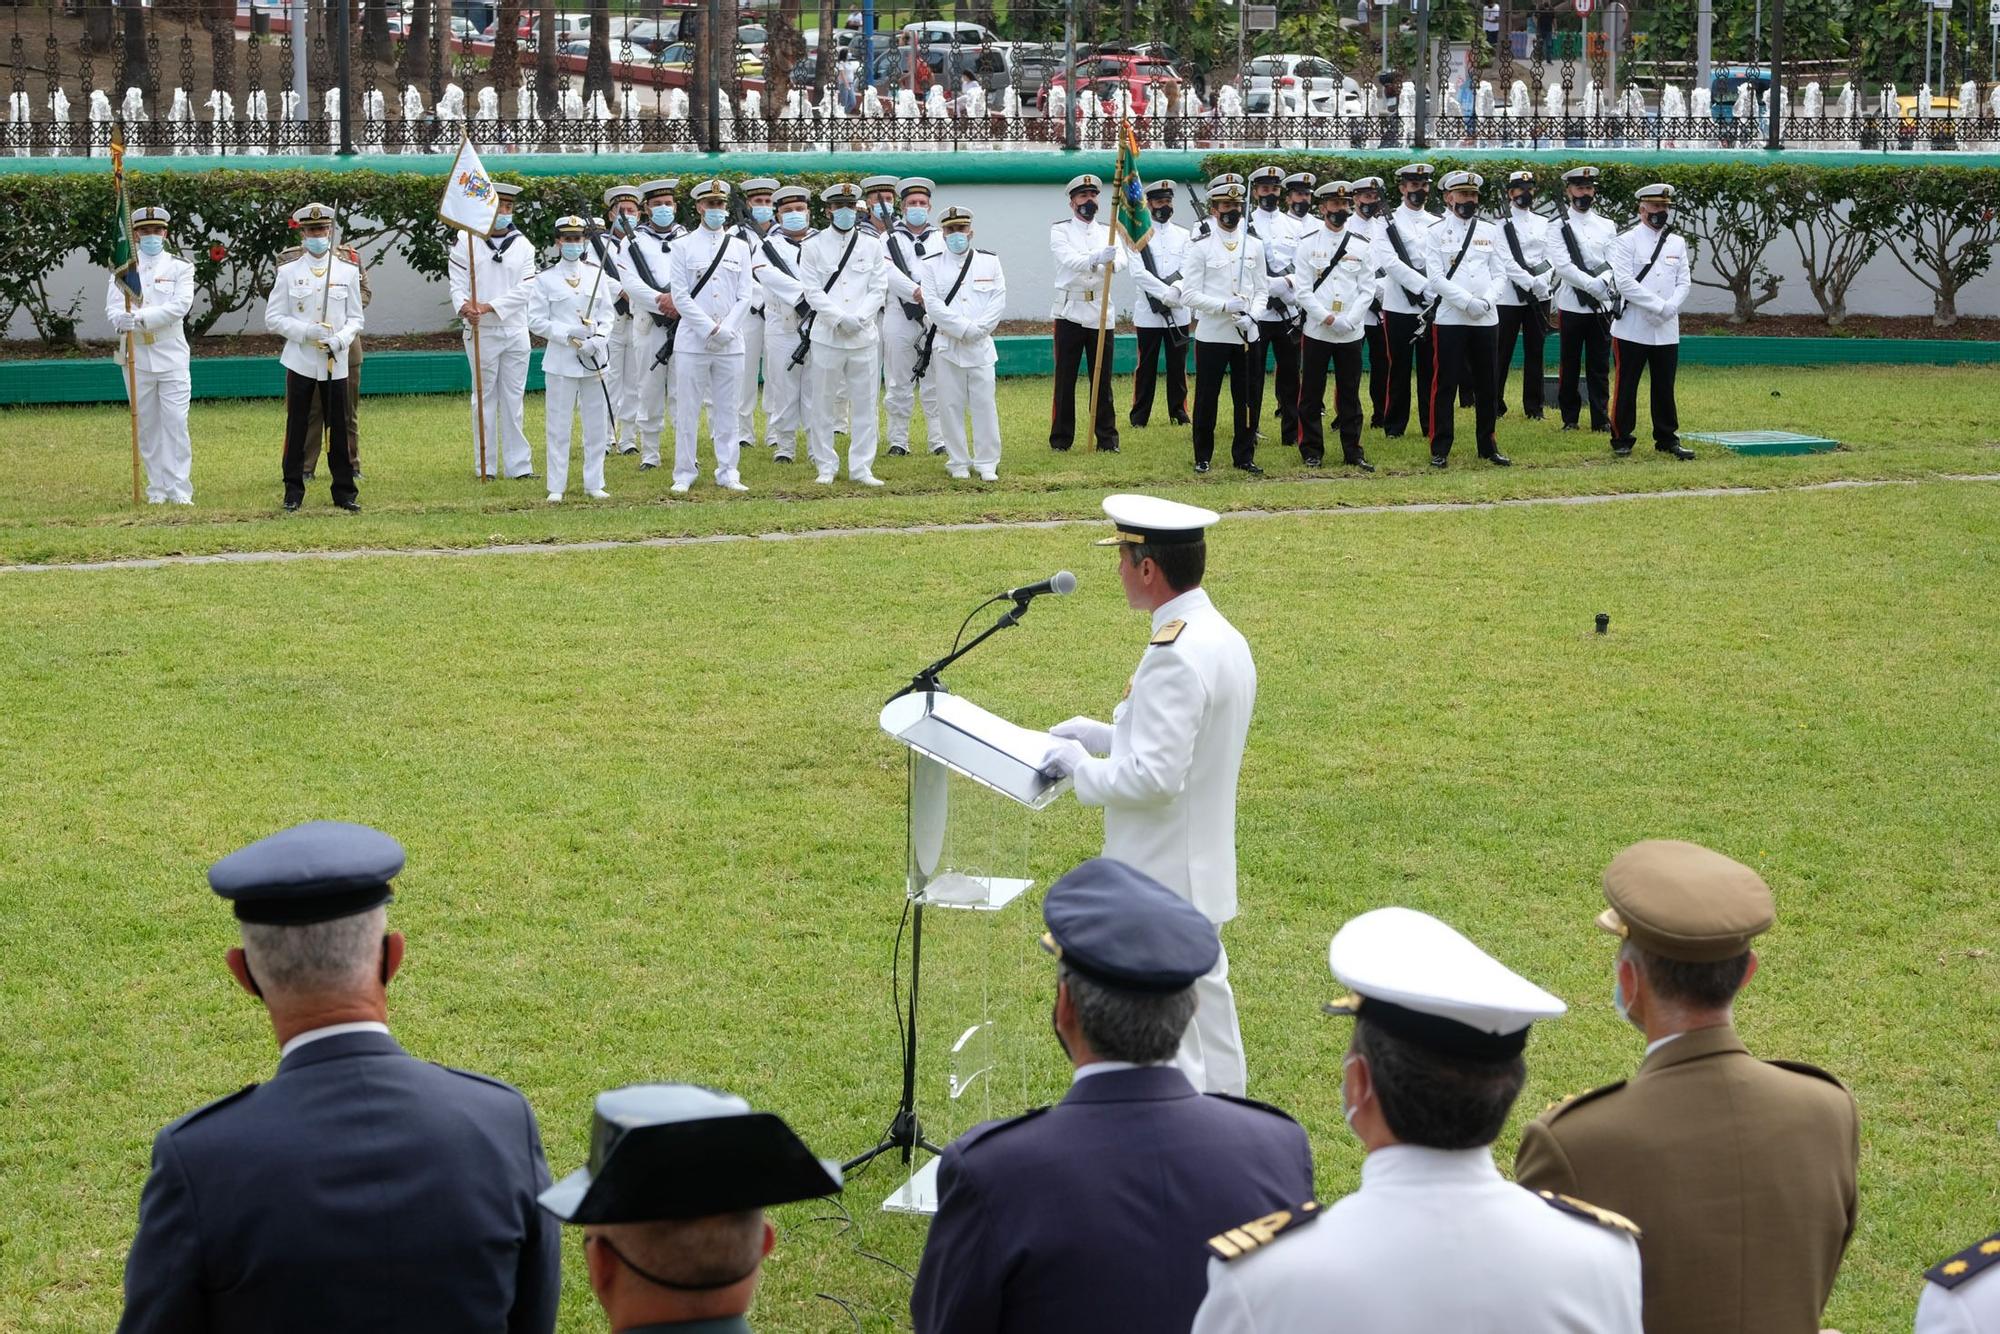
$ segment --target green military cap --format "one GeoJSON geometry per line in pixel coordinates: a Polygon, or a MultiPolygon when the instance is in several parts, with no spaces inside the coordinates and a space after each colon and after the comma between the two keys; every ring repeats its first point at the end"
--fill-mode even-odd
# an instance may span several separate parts
{"type": "Polygon", "coordinates": [[[1595,919],[1600,928],[1627,939],[1650,954],[1669,959],[1698,963],[1719,962],[1745,953],[1753,939],[1769,929],[1776,920],[1772,894],[1764,880],[1747,866],[1712,850],[1681,840],[1647,840],[1629,847],[1617,855],[1603,873],[1603,892],[1609,907],[1595,919]]]}

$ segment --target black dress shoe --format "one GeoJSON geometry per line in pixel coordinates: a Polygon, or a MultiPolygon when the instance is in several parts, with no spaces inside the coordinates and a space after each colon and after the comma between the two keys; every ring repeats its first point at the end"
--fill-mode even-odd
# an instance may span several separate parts
{"type": "Polygon", "coordinates": [[[1238,470],[1252,475],[1263,476],[1265,471],[1259,464],[1252,462],[1245,464],[1239,464],[1231,465],[1238,470]]]}
{"type": "Polygon", "coordinates": [[[1403,430],[1385,430],[1383,433],[1386,439],[1401,439],[1405,433],[1403,430]]]}
{"type": "Polygon", "coordinates": [[[639,466],[639,470],[643,471],[657,469],[660,465],[656,462],[642,462],[639,466]]]}
{"type": "Polygon", "coordinates": [[[891,445],[886,452],[890,456],[908,456],[910,452],[907,446],[899,445],[891,445]]]}
{"type": "Polygon", "coordinates": [[[302,501],[297,499],[287,499],[283,501],[283,509],[288,512],[295,512],[300,509],[302,501]]]}
{"type": "Polygon", "coordinates": [[[1148,420],[1143,420],[1135,416],[1128,416],[1128,421],[1131,426],[1135,428],[1145,428],[1148,424],[1148,420]]]}
{"type": "Polygon", "coordinates": [[[1096,447],[1096,452],[1100,452],[1117,454],[1122,452],[1119,444],[1113,444],[1109,445],[1100,445],[1096,447]]]}
{"type": "Polygon", "coordinates": [[[1170,424],[1180,426],[1191,425],[1191,417],[1184,415],[1170,415],[1170,424]]]}
{"type": "Polygon", "coordinates": [[[336,507],[349,512],[356,513],[360,512],[360,506],[358,500],[352,499],[336,500],[334,503],[336,507]]]}
{"type": "Polygon", "coordinates": [[[1194,471],[1198,474],[1207,474],[1210,470],[1211,465],[1207,462],[1201,461],[1197,461],[1194,465],[1194,471]]]}
{"type": "Polygon", "coordinates": [[[1563,432],[1577,432],[1580,428],[1575,422],[1564,422],[1559,429],[1563,432]]]}
{"type": "Polygon", "coordinates": [[[1670,445],[1656,445],[1656,451],[1668,454],[1680,460],[1692,460],[1695,456],[1694,450],[1677,442],[1670,445]]]}
{"type": "Polygon", "coordinates": [[[1052,442],[1050,446],[1052,451],[1061,452],[1069,452],[1072,447],[1068,444],[1057,444],[1052,442]]]}
{"type": "Polygon", "coordinates": [[[1448,457],[1440,455],[1432,455],[1430,461],[1430,467],[1441,470],[1448,467],[1448,457]]]}
{"type": "Polygon", "coordinates": [[[1480,457],[1495,466],[1502,467],[1511,467],[1512,459],[1496,450],[1488,452],[1481,452],[1480,457]]]}
{"type": "Polygon", "coordinates": [[[359,481],[364,479],[364,475],[361,469],[357,467],[353,471],[352,476],[354,480],[359,481]]]}
{"type": "Polygon", "coordinates": [[[1318,469],[1324,466],[1324,458],[1314,457],[1303,459],[1304,466],[1313,469],[1318,469]]]}
{"type": "Polygon", "coordinates": [[[1508,414],[1508,410],[1505,404],[1501,404],[1496,407],[1495,415],[1496,419],[1503,418],[1508,414]]]}
{"type": "Polygon", "coordinates": [[[1543,421],[1546,415],[1541,411],[1531,411],[1525,413],[1526,420],[1533,421],[1543,421]]]}
{"type": "Polygon", "coordinates": [[[1634,447],[1630,445],[1621,446],[1613,443],[1612,452],[1615,457],[1624,458],[1630,456],[1634,447]]]}
{"type": "Polygon", "coordinates": [[[1347,466],[1354,467],[1365,473],[1372,473],[1376,470],[1374,465],[1361,454],[1344,461],[1347,466]]]}

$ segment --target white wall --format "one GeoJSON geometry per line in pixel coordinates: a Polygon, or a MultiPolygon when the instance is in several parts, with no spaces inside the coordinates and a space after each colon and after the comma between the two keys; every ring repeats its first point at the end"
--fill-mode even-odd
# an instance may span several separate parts
{"type": "MultiPolygon", "coordinates": [[[[1053,302],[1054,272],[1046,239],[1050,224],[1067,214],[1061,187],[1016,185],[958,186],[941,187],[934,208],[958,204],[974,210],[977,245],[995,252],[1003,261],[1009,288],[1008,319],[1047,319],[1053,302]]],[[[418,277],[399,257],[391,255],[370,270],[373,300],[367,311],[368,330],[384,334],[442,331],[454,327],[445,282],[418,277]]],[[[1850,291],[1850,314],[1930,315],[1931,294],[1883,252],[1873,260],[1850,291]]],[[[81,337],[108,341],[111,329],[103,316],[104,271],[90,267],[79,250],[66,257],[51,281],[52,291],[83,291],[81,337]]],[[[1773,314],[1817,314],[1818,308],[1804,280],[1794,242],[1783,234],[1771,246],[1766,264],[1782,280],[1778,298],[1763,310],[1773,314]]],[[[1990,273],[1959,294],[1960,315],[2000,315],[2000,272],[1990,273]]],[[[1688,311],[1725,313],[1733,307],[1728,292],[1696,286],[1687,306],[1688,311]]],[[[221,332],[262,331],[262,303],[217,326],[221,332]]],[[[17,315],[5,332],[8,338],[32,338],[35,332],[25,316],[17,315]]],[[[1114,290],[1114,303],[1128,313],[1133,298],[1129,282],[1121,280],[1114,290]]],[[[1192,207],[1185,197],[1177,201],[1177,220],[1188,223],[1192,207]]],[[[1704,262],[1697,261],[1695,277],[1714,277],[1704,262]]],[[[596,211],[580,203],[577,212],[596,211]]]]}

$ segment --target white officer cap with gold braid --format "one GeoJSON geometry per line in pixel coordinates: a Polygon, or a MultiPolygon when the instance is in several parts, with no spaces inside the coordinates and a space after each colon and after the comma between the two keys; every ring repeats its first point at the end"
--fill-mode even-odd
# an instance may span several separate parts
{"type": "Polygon", "coordinates": [[[970,226],[973,221],[973,212],[963,205],[952,205],[944,210],[939,220],[941,227],[948,230],[970,226]]]}
{"type": "Polygon", "coordinates": [[[1219,513],[1201,507],[1145,495],[1122,493],[1106,497],[1101,506],[1117,527],[1114,536],[1096,542],[1100,546],[1131,544],[1166,545],[1189,544],[1204,540],[1205,530],[1220,520],[1219,513]]]}
{"type": "Polygon", "coordinates": [[[1089,173],[1084,173],[1073,178],[1068,184],[1066,193],[1073,195],[1083,189],[1101,190],[1103,183],[1099,176],[1089,173]]]}
{"type": "Polygon", "coordinates": [[[132,225],[150,224],[165,225],[171,221],[171,215],[166,208],[159,206],[143,206],[132,211],[130,217],[132,225]]]}
{"type": "Polygon", "coordinates": [[[727,182],[719,178],[710,178],[699,182],[691,189],[690,196],[697,203],[709,200],[728,200],[732,189],[727,182]]]}
{"type": "Polygon", "coordinates": [[[292,213],[292,221],[299,225],[326,223],[330,225],[335,221],[333,210],[326,205],[318,203],[309,203],[292,213]]]}

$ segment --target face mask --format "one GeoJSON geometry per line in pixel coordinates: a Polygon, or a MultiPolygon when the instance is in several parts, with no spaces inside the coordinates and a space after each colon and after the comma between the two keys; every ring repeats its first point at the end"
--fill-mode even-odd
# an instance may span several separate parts
{"type": "Polygon", "coordinates": [[[650,210],[650,215],[653,225],[658,228],[665,229],[673,224],[675,210],[670,206],[655,206],[650,210]]]}
{"type": "Polygon", "coordinates": [[[1350,1105],[1347,1096],[1347,1087],[1346,1074],[1357,1058],[1348,1055],[1343,1061],[1342,1069],[1343,1073],[1341,1088],[1341,1099],[1343,1110],[1343,1118],[1352,1133],[1352,1122],[1358,1111],[1358,1106],[1350,1105]]]}
{"type": "Polygon", "coordinates": [[[844,231],[852,229],[855,225],[858,213],[852,208],[836,208],[832,210],[831,219],[833,225],[836,230],[844,231]]]}
{"type": "Polygon", "coordinates": [[[1338,229],[1344,227],[1350,216],[1349,211],[1336,209],[1329,212],[1326,216],[1326,221],[1331,228],[1338,229]]]}
{"type": "Polygon", "coordinates": [[[760,225],[768,225],[774,218],[774,209],[768,205],[753,205],[750,210],[753,221],[760,225]]]}
{"type": "Polygon", "coordinates": [[[493,234],[503,234],[512,227],[512,218],[510,214],[500,214],[496,216],[493,228],[493,234]]]}
{"type": "Polygon", "coordinates": [[[1233,230],[1240,224],[1242,217],[1241,211],[1236,209],[1228,209],[1218,215],[1218,221],[1224,230],[1233,230]]]}
{"type": "Polygon", "coordinates": [[[877,219],[888,219],[893,216],[892,205],[887,201],[878,201],[872,205],[871,213],[877,219]]]}
{"type": "Polygon", "coordinates": [[[1381,205],[1379,199],[1374,201],[1357,201],[1357,208],[1361,217],[1366,218],[1373,218],[1378,214],[1381,205]]]}
{"type": "Polygon", "coordinates": [[[967,233],[951,232],[945,235],[944,243],[948,251],[954,255],[963,254],[970,246],[970,237],[967,233]]]}
{"type": "Polygon", "coordinates": [[[1155,221],[1162,223],[1170,221],[1174,211],[1171,206],[1160,206],[1152,208],[1150,212],[1155,221]]]}
{"type": "Polygon", "coordinates": [[[1261,210],[1269,212],[1274,211],[1278,208],[1279,200],[1276,195],[1263,195],[1258,198],[1257,207],[1261,210]]]}
{"type": "Polygon", "coordinates": [[[1664,229],[1668,224],[1670,216],[1669,211],[1662,211],[1645,215],[1644,220],[1647,225],[1655,229],[1664,229]]]}
{"type": "Polygon", "coordinates": [[[635,231],[637,223],[636,215],[621,213],[615,215],[614,224],[615,229],[628,235],[635,231]]]}
{"type": "Polygon", "coordinates": [[[585,248],[582,242],[563,242],[560,246],[561,257],[566,261],[577,261],[582,257],[585,248]]]}
{"type": "Polygon", "coordinates": [[[1098,203],[1094,201],[1087,201],[1076,206],[1075,211],[1076,216],[1087,222],[1094,219],[1098,211],[1098,203]]]}
{"type": "Polygon", "coordinates": [[[1290,205],[1290,210],[1295,217],[1305,217],[1309,210],[1309,200],[1295,200],[1290,205]]]}
{"type": "Polygon", "coordinates": [[[1419,210],[1423,208],[1428,194],[1426,188],[1404,192],[1402,197],[1405,206],[1414,210],[1419,210]]]}
{"type": "Polygon", "coordinates": [[[322,236],[304,237],[303,242],[304,249],[313,256],[324,256],[330,248],[331,243],[329,237],[322,236]]]}
{"type": "Polygon", "coordinates": [[[1532,209],[1536,197],[1532,191],[1521,191],[1516,193],[1511,197],[1514,207],[1524,210],[1532,209]]]}
{"type": "Polygon", "coordinates": [[[905,221],[913,227],[921,227],[927,224],[929,215],[928,207],[920,205],[912,205],[905,208],[904,217],[905,221]]]}
{"type": "Polygon", "coordinates": [[[782,227],[788,232],[800,232],[805,230],[809,224],[809,215],[803,211],[794,211],[782,215],[779,220],[782,227]]]}
{"type": "Polygon", "coordinates": [[[1630,1013],[1627,1000],[1622,988],[1622,982],[1615,977],[1614,981],[1613,1004],[1616,1012],[1620,1018],[1634,1027],[1644,1031],[1643,1027],[1630,1013]]]}
{"type": "Polygon", "coordinates": [[[703,214],[703,222],[705,227],[712,230],[720,229],[727,220],[727,211],[722,209],[704,209],[703,214]]]}
{"type": "Polygon", "coordinates": [[[164,237],[155,235],[147,235],[139,238],[138,247],[142,254],[149,257],[158,255],[163,252],[165,243],[164,237]]]}
{"type": "Polygon", "coordinates": [[[1588,212],[1594,208],[1594,196],[1585,195],[1572,198],[1571,203],[1573,208],[1580,212],[1588,212]]]}
{"type": "Polygon", "coordinates": [[[1478,204],[1476,200],[1455,202],[1451,207],[1454,214],[1459,218],[1469,220],[1477,214],[1478,204]]]}

